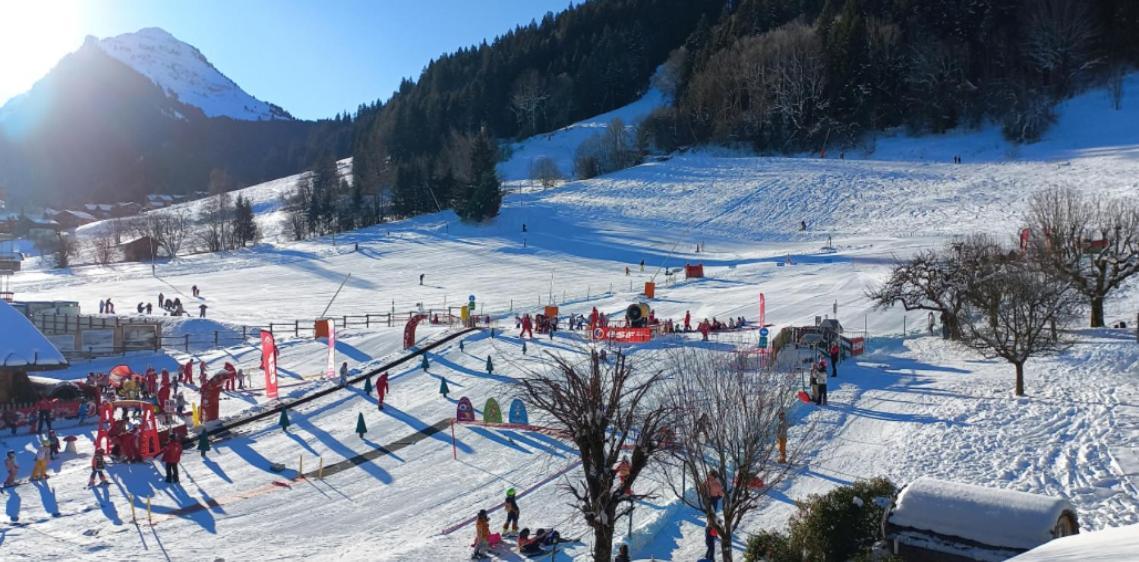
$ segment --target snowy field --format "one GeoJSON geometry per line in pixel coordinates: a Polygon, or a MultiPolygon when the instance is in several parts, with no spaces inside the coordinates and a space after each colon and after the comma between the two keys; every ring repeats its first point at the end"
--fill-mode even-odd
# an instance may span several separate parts
{"type": "MultiPolygon", "coordinates": [[[[1077,330],[1077,345],[1064,356],[1033,360],[1027,365],[1026,398],[1012,398],[1013,369],[923,334],[925,314],[873,310],[864,291],[885,277],[892,259],[976,230],[1011,236],[1033,191],[1062,184],[1104,197],[1139,197],[1139,159],[1114,136],[1111,151],[1096,151],[1091,138],[1032,160],[970,159],[960,165],[912,158],[885,159],[887,141],[878,144],[880,160],[732,157],[697,152],[545,191],[509,195],[500,218],[485,226],[462,225],[449,211],[303,243],[272,242],[228,254],[192,256],[157,265],[122,265],[22,272],[13,283],[18,299],[77,299],[87,312],[108,296],[124,311],[162,291],[196,309],[189,287],[196,284],[218,325],[264,324],[318,316],[347,273],[353,274],[328,314],[337,316],[463,303],[473,293],[485,313],[499,315],[500,336],[475,333],[432,350],[427,373],[413,361],[396,370],[384,412],[356,386],[290,411],[292,429],[283,433],[272,419],[217,444],[206,460],[186,451],[182,488],[161,484],[160,465],[111,466],[114,484],[105,490],[85,490],[93,425],[81,430],[80,456],[55,462],[47,484],[19,486],[3,497],[9,522],[0,538],[5,559],[274,559],[465,560],[474,530],[468,525],[442,532],[497,504],[508,486],[520,489],[523,526],[559,528],[567,537],[586,534],[558,486],[561,470],[574,475],[574,457],[566,444],[541,434],[459,426],[453,455],[449,424],[457,396],[469,396],[479,409],[489,396],[506,406],[518,391],[516,381],[544,350],[572,354],[580,343],[573,334],[534,341],[524,356],[508,315],[556,301],[564,313],[617,312],[634,301],[645,280],[659,283],[654,307],[659,317],[757,317],[758,293],[766,295],[768,321],[779,325],[812,324],[816,316],[837,315],[849,331],[871,337],[867,354],[843,365],[829,407],[798,409],[796,423],[814,426],[815,445],[793,477],[781,485],[747,523],[748,530],[783,527],[796,499],[862,478],[884,475],[900,484],[923,475],[969,483],[1067,497],[1077,508],[1082,528],[1097,529],[1139,523],[1139,353],[1132,331],[1077,330]],[[324,479],[290,480],[302,457],[307,473],[321,460],[330,470],[324,479]],[[664,271],[703,262],[708,278],[686,281],[664,271]],[[151,497],[155,525],[131,523],[131,499],[141,515],[151,497]],[[353,432],[360,412],[369,427],[363,440],[353,432]],[[449,399],[437,393],[442,376],[451,388],[449,399]],[[486,355],[494,357],[495,374],[484,372],[486,355]],[[269,463],[285,463],[285,473],[271,473],[269,463]],[[822,252],[829,236],[837,252],[822,252]]],[[[694,560],[703,552],[702,520],[661,489],[661,495],[636,509],[630,541],[637,559],[694,560]]],[[[399,353],[399,328],[347,331],[338,359],[359,370],[399,353]]],[[[319,341],[283,340],[280,363],[300,393],[317,387],[325,356],[319,341]]],[[[251,187],[261,222],[275,220],[277,194],[295,179],[251,187]]],[[[1108,302],[1107,321],[1134,320],[1139,291],[1133,282],[1108,302]]],[[[233,359],[248,370],[256,367],[256,352],[249,345],[194,353],[216,364],[233,359]]],[[[675,345],[729,346],[734,340],[704,344],[678,336],[634,349],[632,357],[653,357],[675,345]]],[[[30,469],[32,450],[26,438],[5,438],[4,447],[18,449],[23,478],[30,469]]],[[[258,407],[257,391],[231,395],[226,410],[258,407]]],[[[558,559],[588,559],[589,544],[572,544],[558,559]]],[[[1068,105],[1058,127],[1070,133],[1069,114],[1086,115],[1083,104],[1068,105]]],[[[172,351],[137,361],[181,361],[186,355],[172,351]]],[[[65,376],[107,367],[77,363],[65,376]]],[[[442,330],[424,330],[423,341],[442,335],[442,330]]],[[[504,520],[495,510],[491,529],[504,520]]]]}

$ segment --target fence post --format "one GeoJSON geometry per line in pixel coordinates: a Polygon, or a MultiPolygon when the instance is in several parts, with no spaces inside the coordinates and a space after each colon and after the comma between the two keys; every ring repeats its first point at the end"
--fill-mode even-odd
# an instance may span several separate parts
{"type": "Polygon", "coordinates": [[[294,325],[295,337],[299,337],[299,320],[294,320],[294,325]]]}
{"type": "Polygon", "coordinates": [[[214,332],[214,347],[217,348],[218,346],[218,338],[219,338],[217,329],[214,332]]]}
{"type": "Polygon", "coordinates": [[[346,329],[348,328],[348,324],[347,315],[345,315],[344,317],[343,315],[344,328],[346,329]]]}
{"type": "Polygon", "coordinates": [[[185,340],[184,347],[184,351],[189,354],[189,351],[190,335],[188,333],[184,335],[185,340]]]}
{"type": "Polygon", "coordinates": [[[370,313],[366,313],[365,316],[365,324],[366,328],[370,328],[370,313]]]}

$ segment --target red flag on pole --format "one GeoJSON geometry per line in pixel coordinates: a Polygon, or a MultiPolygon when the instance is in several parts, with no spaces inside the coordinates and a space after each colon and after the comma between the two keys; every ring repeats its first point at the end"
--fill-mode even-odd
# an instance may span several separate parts
{"type": "Polygon", "coordinates": [[[764,293],[760,293],[759,298],[759,325],[761,328],[766,326],[765,317],[765,297],[764,293]]]}
{"type": "Polygon", "coordinates": [[[271,399],[277,399],[278,395],[276,353],[276,349],[274,337],[269,331],[261,330],[262,354],[262,364],[265,374],[265,385],[267,397],[271,399]]]}

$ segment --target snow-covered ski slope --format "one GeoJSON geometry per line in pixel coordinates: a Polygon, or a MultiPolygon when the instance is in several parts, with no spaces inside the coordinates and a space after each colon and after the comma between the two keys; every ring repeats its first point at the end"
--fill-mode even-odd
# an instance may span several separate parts
{"type": "MultiPolygon", "coordinates": [[[[212,319],[225,324],[260,324],[318,316],[346,274],[353,274],[328,314],[335,316],[461,303],[474,294],[486,313],[533,312],[552,299],[566,312],[619,311],[635,300],[644,281],[658,282],[654,308],[661,317],[756,316],[758,292],[766,294],[768,321],[780,325],[812,323],[816,316],[836,314],[850,332],[869,331],[868,355],[843,365],[828,408],[796,410],[793,440],[812,424],[813,444],[794,477],[777,488],[746,528],[782,528],[796,499],[860,478],[885,475],[900,483],[922,476],[1067,497],[1076,506],[1084,528],[1099,529],[1139,523],[1139,350],[1130,331],[1078,330],[1076,347],[1061,357],[1033,360],[1027,366],[1027,398],[1013,399],[1011,368],[923,335],[925,314],[872,310],[864,290],[884,277],[893,258],[978,230],[1013,236],[1027,198],[1037,189],[1065,184],[1101,197],[1139,197],[1139,163],[1123,138],[1110,138],[1110,149],[1096,150],[1089,136],[1078,151],[1023,161],[952,164],[932,161],[734,157],[698,152],[542,192],[510,193],[500,217],[485,226],[464,225],[451,213],[435,214],[300,244],[275,241],[236,253],[184,257],[151,270],[150,264],[25,271],[13,279],[18,299],[77,299],[87,311],[109,295],[123,311],[164,291],[196,309],[188,287],[198,284],[212,319]],[[705,263],[705,280],[668,279],[662,269],[705,263]],[[831,235],[836,253],[819,251],[831,235]]],[[[3,498],[10,521],[1,548],[5,559],[149,558],[465,560],[473,531],[469,525],[441,533],[499,502],[507,486],[530,492],[520,501],[524,527],[556,527],[569,537],[587,532],[558,487],[559,471],[575,469],[565,444],[545,435],[459,426],[454,461],[448,425],[457,396],[469,396],[479,410],[489,396],[506,406],[518,392],[516,382],[544,351],[575,353],[576,335],[532,341],[524,355],[508,318],[497,338],[477,333],[430,352],[428,373],[409,363],[391,372],[392,386],[384,413],[356,387],[289,411],[293,425],[286,435],[270,420],[217,444],[204,463],[193,450],[184,455],[181,489],[162,484],[160,466],[111,466],[112,487],[94,492],[84,490],[93,426],[82,430],[81,456],[54,463],[48,486],[19,486],[3,498]],[[130,524],[130,497],[152,497],[156,524],[130,524]],[[323,480],[290,481],[302,455],[308,473],[321,456],[330,470],[323,480]],[[353,433],[360,412],[369,426],[364,440],[353,433]],[[440,376],[448,380],[450,398],[439,396],[440,376]],[[486,355],[494,356],[495,374],[485,373],[486,355]],[[271,473],[269,463],[284,463],[286,473],[271,473]]],[[[637,559],[694,560],[703,552],[702,518],[675,501],[662,486],[659,497],[638,507],[629,540],[637,559]]],[[[348,345],[337,358],[359,369],[397,351],[398,330],[345,332],[348,345]]],[[[298,340],[282,344],[281,364],[301,385],[324,364],[322,345],[298,340]]],[[[1108,321],[1132,320],[1139,303],[1134,282],[1108,303],[1108,321]]],[[[242,346],[201,353],[213,364],[232,359],[247,369],[256,368],[256,350],[242,346]]],[[[675,345],[702,345],[684,337],[632,349],[633,357],[651,360],[675,345]]],[[[272,217],[274,193],[295,179],[251,187],[247,193],[265,192],[259,218],[272,217]]],[[[5,438],[5,446],[20,450],[21,478],[27,478],[32,450],[26,437],[5,438]]],[[[1109,110],[1104,99],[1096,119],[1103,123],[1128,115],[1139,96],[1128,96],[1122,114],[1109,110]]],[[[558,555],[561,560],[589,558],[588,538],[558,555]]],[[[225,406],[260,407],[258,397],[234,392],[225,406]]],[[[1057,127],[1063,129],[1080,105],[1069,101],[1057,127]]],[[[740,340],[724,337],[707,345],[725,350],[740,340]]],[[[498,510],[491,514],[492,529],[504,520],[498,510]]]]}

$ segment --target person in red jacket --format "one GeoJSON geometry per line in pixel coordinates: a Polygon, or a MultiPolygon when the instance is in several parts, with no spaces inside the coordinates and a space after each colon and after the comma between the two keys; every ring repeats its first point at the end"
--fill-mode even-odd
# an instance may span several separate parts
{"type": "Polygon", "coordinates": [[[180,382],[187,383],[192,383],[193,365],[193,360],[191,359],[184,365],[180,373],[180,382]]]}
{"type": "Polygon", "coordinates": [[[831,377],[837,377],[837,367],[841,354],[841,350],[839,344],[836,342],[831,345],[829,352],[831,365],[831,377]]]}
{"type": "Polygon", "coordinates": [[[378,378],[376,385],[376,390],[379,410],[383,410],[385,396],[389,389],[388,375],[387,371],[378,378]]]}
{"type": "Polygon", "coordinates": [[[170,398],[171,390],[168,382],[164,382],[157,392],[159,411],[165,412],[167,403],[170,398]]]}
{"type": "Polygon", "coordinates": [[[524,314],[521,320],[521,330],[519,338],[523,338],[528,332],[530,337],[533,340],[533,326],[531,318],[528,313],[524,314]]]}
{"type": "Polygon", "coordinates": [[[170,385],[170,377],[169,373],[167,369],[164,369],[161,371],[160,386],[170,385]]]}
{"type": "Polygon", "coordinates": [[[180,461],[182,453],[182,448],[181,444],[177,438],[171,434],[163,451],[162,458],[165,465],[166,473],[165,482],[179,484],[179,476],[178,465],[180,461]]]}
{"type": "Polygon", "coordinates": [[[691,316],[690,311],[686,311],[684,318],[684,332],[691,332],[691,316]]]}
{"type": "Polygon", "coordinates": [[[147,395],[154,395],[157,391],[157,373],[152,368],[146,370],[145,377],[145,386],[147,395]]]}
{"type": "Polygon", "coordinates": [[[101,448],[97,448],[91,462],[91,474],[89,480],[88,486],[94,486],[96,474],[98,475],[102,484],[107,484],[108,482],[104,472],[106,467],[105,456],[105,451],[101,448]]]}

